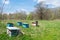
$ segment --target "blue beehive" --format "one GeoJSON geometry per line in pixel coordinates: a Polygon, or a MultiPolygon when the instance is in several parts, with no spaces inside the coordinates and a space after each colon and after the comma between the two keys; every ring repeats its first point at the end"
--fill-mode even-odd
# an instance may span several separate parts
{"type": "Polygon", "coordinates": [[[7,23],[7,27],[13,27],[14,26],[13,23],[7,23]]]}
{"type": "Polygon", "coordinates": [[[22,26],[22,22],[17,22],[18,27],[19,26],[22,26]]]}
{"type": "Polygon", "coordinates": [[[24,28],[29,28],[29,24],[25,23],[23,25],[24,28]]]}

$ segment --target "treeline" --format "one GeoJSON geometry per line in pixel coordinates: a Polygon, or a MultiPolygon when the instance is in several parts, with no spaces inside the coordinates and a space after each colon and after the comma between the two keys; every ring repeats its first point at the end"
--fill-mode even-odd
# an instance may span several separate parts
{"type": "Polygon", "coordinates": [[[9,20],[13,19],[17,20],[22,19],[20,20],[25,20],[27,16],[25,12],[23,12],[25,11],[21,12],[9,13],[10,14],[5,13],[2,15],[2,19],[1,17],[0,19],[5,20],[9,20]]]}
{"type": "Polygon", "coordinates": [[[43,3],[45,2],[41,2],[39,3],[34,6],[35,8],[35,10],[27,14],[25,11],[16,12],[12,14],[10,12],[8,16],[8,14],[1,14],[0,12],[0,19],[5,20],[9,20],[7,19],[11,20],[10,19],[20,20],[18,19],[23,20],[49,20],[60,19],[60,7],[54,8],[48,8],[49,6],[45,4],[43,3]]]}

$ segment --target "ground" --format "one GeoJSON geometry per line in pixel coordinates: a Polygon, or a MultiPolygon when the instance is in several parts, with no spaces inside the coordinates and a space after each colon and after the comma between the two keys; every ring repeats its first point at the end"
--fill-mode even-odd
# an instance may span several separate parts
{"type": "Polygon", "coordinates": [[[5,21],[1,21],[0,24],[0,40],[60,40],[60,20],[47,20],[49,21],[45,20],[38,20],[39,24],[39,28],[38,26],[36,27],[31,25],[32,20],[3,20],[5,21]],[[6,33],[6,23],[8,23],[9,22],[13,22],[14,24],[14,26],[19,27],[17,28],[21,28],[19,29],[25,34],[23,35],[19,35],[16,37],[9,37],[6,33]],[[17,22],[20,21],[22,21],[24,23],[29,23],[29,28],[24,28],[21,26],[17,26],[17,22]]]}

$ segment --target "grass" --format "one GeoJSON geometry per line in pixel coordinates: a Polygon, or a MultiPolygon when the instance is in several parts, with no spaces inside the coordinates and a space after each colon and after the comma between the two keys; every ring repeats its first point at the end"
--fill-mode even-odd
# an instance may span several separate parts
{"type": "Polygon", "coordinates": [[[60,40],[60,20],[52,20],[48,21],[44,20],[38,20],[39,22],[39,27],[35,27],[31,25],[31,22],[33,21],[29,20],[21,20],[21,21],[25,23],[25,22],[30,24],[30,27],[28,28],[24,28],[20,26],[17,26],[17,22],[20,21],[20,20],[6,20],[8,21],[4,21],[2,22],[1,20],[0,25],[0,40],[60,40]],[[15,24],[13,25],[19,28],[20,28],[21,31],[24,32],[24,35],[19,35],[16,37],[9,37],[6,33],[6,23],[9,22],[13,22],[15,24]]]}

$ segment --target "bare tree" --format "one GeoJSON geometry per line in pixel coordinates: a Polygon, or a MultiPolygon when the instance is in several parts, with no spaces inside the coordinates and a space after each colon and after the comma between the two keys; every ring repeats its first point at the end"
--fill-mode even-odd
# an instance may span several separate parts
{"type": "Polygon", "coordinates": [[[45,4],[43,3],[45,2],[41,2],[39,3],[35,6],[36,10],[35,11],[38,15],[39,19],[43,20],[43,17],[46,15],[44,15],[47,9],[47,5],[45,4]]]}

